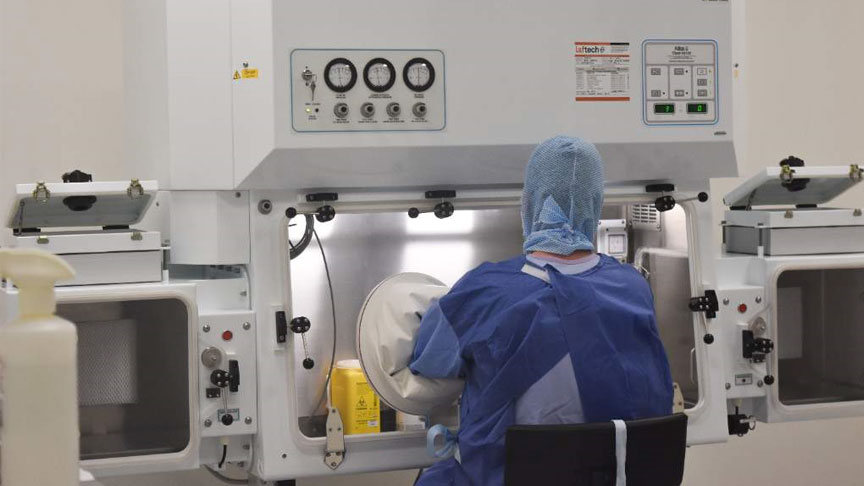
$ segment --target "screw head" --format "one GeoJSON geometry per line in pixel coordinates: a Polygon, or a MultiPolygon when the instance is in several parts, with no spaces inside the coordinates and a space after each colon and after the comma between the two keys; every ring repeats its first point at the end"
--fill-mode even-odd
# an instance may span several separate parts
{"type": "Polygon", "coordinates": [[[762,380],[758,380],[757,385],[757,387],[761,387],[760,388],[764,386],[764,382],[762,380]]]}
{"type": "Polygon", "coordinates": [[[251,324],[248,322],[244,322],[242,326],[244,330],[248,330],[251,329],[251,324]]]}
{"type": "Polygon", "coordinates": [[[731,388],[731,384],[730,383],[726,383],[725,385],[725,389],[728,390],[732,389],[731,388]]]}
{"type": "Polygon", "coordinates": [[[203,332],[206,332],[204,333],[210,332],[211,328],[210,325],[206,324],[202,327],[203,332]]]}
{"type": "Polygon", "coordinates": [[[212,420],[208,419],[207,418],[204,422],[204,426],[209,428],[210,427],[212,426],[212,420]]]}
{"type": "Polygon", "coordinates": [[[245,424],[249,425],[250,424],[252,423],[253,419],[251,417],[247,416],[244,420],[245,424]]]}
{"type": "Polygon", "coordinates": [[[728,298],[724,298],[723,301],[723,305],[729,305],[730,301],[728,298]]]}
{"type": "Polygon", "coordinates": [[[759,304],[762,302],[762,298],[761,296],[757,296],[755,300],[756,303],[759,304]]]}

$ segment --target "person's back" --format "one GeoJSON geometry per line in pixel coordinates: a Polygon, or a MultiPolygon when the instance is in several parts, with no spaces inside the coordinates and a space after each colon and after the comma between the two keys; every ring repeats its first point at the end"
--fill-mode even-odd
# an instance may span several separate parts
{"type": "Polygon", "coordinates": [[[542,144],[529,163],[523,207],[526,254],[501,263],[486,263],[466,275],[426,313],[416,340],[412,371],[431,378],[463,377],[466,382],[460,408],[459,458],[441,462],[422,475],[418,485],[503,485],[504,438],[508,427],[518,424],[557,424],[643,418],[671,414],[672,385],[666,358],[656,327],[652,297],[646,281],[633,269],[607,256],[594,255],[591,241],[602,204],[602,165],[594,147],[577,140],[559,137],[542,144]]]}

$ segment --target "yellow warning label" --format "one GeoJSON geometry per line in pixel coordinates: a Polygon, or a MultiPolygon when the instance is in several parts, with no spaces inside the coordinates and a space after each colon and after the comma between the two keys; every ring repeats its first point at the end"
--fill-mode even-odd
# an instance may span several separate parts
{"type": "Polygon", "coordinates": [[[240,72],[235,70],[233,77],[234,80],[238,80],[241,79],[240,72]]]}
{"type": "Polygon", "coordinates": [[[259,72],[257,68],[245,68],[241,71],[241,75],[243,79],[257,79],[259,76],[259,72]]]}

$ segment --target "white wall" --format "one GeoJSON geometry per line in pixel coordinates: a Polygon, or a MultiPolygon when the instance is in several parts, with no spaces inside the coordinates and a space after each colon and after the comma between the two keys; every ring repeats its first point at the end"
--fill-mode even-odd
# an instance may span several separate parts
{"type": "Polygon", "coordinates": [[[64,1],[60,0],[0,0],[0,43],[2,50],[0,61],[0,95],[2,99],[0,119],[0,200],[4,205],[0,214],[5,215],[10,185],[16,182],[33,182],[38,179],[59,181],[61,174],[75,168],[95,172],[98,179],[109,180],[123,175],[120,163],[122,136],[122,26],[120,20],[121,3],[115,0],[64,1]]]}
{"type": "MultiPolygon", "coordinates": [[[[120,165],[122,136],[122,55],[121,6],[119,0],[0,0],[0,201],[5,201],[13,183],[40,179],[55,180],[67,169],[78,168],[94,172],[98,179],[128,178],[120,165]]],[[[864,112],[864,96],[860,93],[864,71],[860,46],[864,44],[864,4],[854,0],[816,2],[801,0],[752,0],[746,5],[748,57],[741,74],[747,78],[747,141],[741,153],[740,168],[746,174],[793,153],[816,165],[861,163],[862,122],[857,115],[864,112]]],[[[761,426],[748,437],[723,445],[694,447],[688,451],[687,484],[705,486],[737,484],[803,486],[824,483],[840,486],[864,484],[864,419],[761,426]]],[[[200,471],[181,474],[105,480],[106,486],[199,486],[219,484],[200,471]]],[[[299,482],[303,485],[399,486],[412,484],[413,471],[299,482]]],[[[715,203],[735,181],[715,181],[715,203]]],[[[861,191],[839,202],[864,207],[861,191]]]]}

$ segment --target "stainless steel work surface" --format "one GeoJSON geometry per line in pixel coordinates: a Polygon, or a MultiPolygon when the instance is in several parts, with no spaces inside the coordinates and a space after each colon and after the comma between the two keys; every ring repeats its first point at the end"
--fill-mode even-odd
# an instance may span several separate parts
{"type": "MultiPolygon", "coordinates": [[[[368,293],[385,278],[401,272],[418,272],[428,274],[451,286],[465,273],[485,261],[500,261],[520,254],[522,243],[521,217],[518,208],[497,210],[461,211],[457,209],[456,214],[442,221],[431,214],[423,214],[412,220],[405,213],[339,214],[332,222],[315,224],[329,263],[335,299],[337,326],[337,345],[336,360],[356,358],[355,334],[357,316],[368,293]]],[[[291,281],[293,296],[293,316],[307,316],[313,325],[307,336],[310,355],[317,364],[312,370],[303,369],[303,346],[295,347],[297,398],[301,417],[310,415],[318,404],[326,378],[331,352],[333,333],[330,301],[325,270],[318,246],[313,241],[303,254],[291,262],[291,281]]],[[[295,243],[302,232],[302,224],[289,233],[295,243]]]]}

